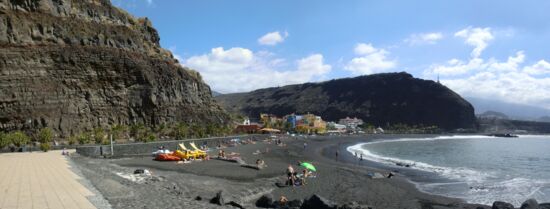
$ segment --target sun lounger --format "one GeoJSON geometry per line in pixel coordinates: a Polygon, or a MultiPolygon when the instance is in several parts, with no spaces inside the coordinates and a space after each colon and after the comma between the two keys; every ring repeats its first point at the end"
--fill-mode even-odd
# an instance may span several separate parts
{"type": "Polygon", "coordinates": [[[195,151],[202,152],[206,153],[207,152],[198,148],[197,147],[194,142],[190,142],[192,143],[189,143],[193,150],[195,151]]]}
{"type": "Polygon", "coordinates": [[[189,152],[191,151],[185,150],[177,150],[172,154],[179,157],[182,159],[189,160],[193,158],[194,160],[195,156],[194,153],[189,152]]]}
{"type": "Polygon", "coordinates": [[[192,142],[190,143],[189,143],[191,147],[192,147],[194,152],[198,154],[197,155],[201,158],[205,158],[207,155],[206,151],[205,151],[198,149],[196,145],[192,142]]]}
{"type": "Polygon", "coordinates": [[[186,148],[184,144],[185,143],[182,143],[178,144],[178,145],[181,150],[191,150],[187,148],[186,148]]]}
{"type": "Polygon", "coordinates": [[[187,152],[190,157],[190,158],[197,159],[205,156],[203,155],[201,155],[201,153],[191,150],[186,147],[185,146],[183,143],[182,143],[178,144],[178,145],[182,152],[187,152]]]}

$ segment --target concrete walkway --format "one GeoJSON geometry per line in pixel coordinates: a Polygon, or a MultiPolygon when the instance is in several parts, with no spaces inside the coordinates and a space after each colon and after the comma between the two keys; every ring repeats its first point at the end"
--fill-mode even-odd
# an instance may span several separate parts
{"type": "MultiPolygon", "coordinates": [[[[0,209],[23,208],[34,208],[32,209],[45,208],[57,209],[64,208],[81,208],[88,209],[95,208],[86,197],[95,195],[77,181],[81,178],[72,172],[65,157],[61,155],[61,151],[51,151],[46,153],[42,152],[24,153],[10,153],[0,154],[0,209]]],[[[74,154],[74,149],[69,151],[74,154]]]]}

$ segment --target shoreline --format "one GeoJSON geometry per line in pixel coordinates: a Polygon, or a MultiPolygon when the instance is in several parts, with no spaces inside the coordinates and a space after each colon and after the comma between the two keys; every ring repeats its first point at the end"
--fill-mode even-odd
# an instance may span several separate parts
{"type": "MultiPolygon", "coordinates": [[[[160,208],[177,207],[184,205],[188,208],[219,208],[207,202],[219,191],[224,191],[226,201],[231,200],[240,204],[246,208],[255,208],[255,202],[261,195],[270,195],[274,197],[284,196],[291,200],[296,199],[301,200],[306,199],[315,194],[325,198],[339,205],[354,202],[361,205],[367,205],[373,208],[478,208],[491,208],[485,205],[469,204],[460,199],[431,194],[422,191],[400,171],[394,179],[372,179],[367,176],[369,172],[385,173],[393,170],[379,167],[372,162],[365,160],[363,165],[356,165],[354,156],[345,150],[349,146],[366,141],[394,139],[408,137],[424,137],[437,135],[369,135],[367,136],[334,136],[298,137],[292,138],[283,136],[284,147],[260,141],[255,144],[242,145],[226,148],[226,152],[239,152],[246,162],[252,163],[258,158],[266,161],[268,168],[257,170],[241,167],[236,164],[218,160],[185,164],[153,161],[151,157],[130,157],[114,159],[101,159],[76,156],[72,158],[81,169],[83,174],[98,189],[114,208],[132,208],[131,206],[142,206],[146,208],[158,208],[162,202],[160,208]],[[311,162],[318,168],[317,177],[309,180],[307,185],[296,187],[277,187],[285,180],[284,171],[289,164],[295,165],[299,161],[311,162]],[[152,171],[154,179],[163,179],[137,183],[124,178],[121,174],[128,175],[138,168],[145,168],[152,171]],[[340,149],[339,161],[336,162],[331,154],[336,148],[340,149]],[[257,155],[251,153],[268,148],[270,152],[257,155]],[[308,144],[304,151],[303,145],[304,141],[308,144]]],[[[215,151],[209,154],[215,155],[215,151]]]]}
{"type": "Polygon", "coordinates": [[[334,160],[335,151],[338,150],[340,154],[340,159],[339,163],[344,163],[350,166],[355,166],[376,172],[380,172],[383,174],[387,174],[391,172],[400,180],[412,185],[420,192],[430,195],[438,196],[447,198],[456,199],[468,204],[479,204],[477,203],[469,203],[465,200],[461,198],[432,193],[423,190],[419,187],[423,183],[446,183],[452,180],[450,180],[433,173],[411,167],[407,167],[394,165],[390,165],[370,160],[365,158],[362,162],[346,149],[354,145],[376,141],[381,141],[396,140],[406,138],[417,138],[421,139],[426,138],[434,138],[440,136],[447,136],[445,135],[413,135],[407,134],[405,138],[400,135],[392,135],[389,137],[383,137],[365,140],[363,141],[350,141],[336,145],[329,145],[325,147],[322,154],[325,158],[334,160]]]}
{"type": "Polygon", "coordinates": [[[348,147],[363,143],[367,143],[375,141],[379,141],[396,140],[406,138],[432,138],[445,135],[436,135],[438,134],[428,135],[423,134],[413,135],[409,134],[405,135],[396,134],[394,135],[378,135],[381,136],[363,140],[352,140],[341,143],[329,145],[323,148],[321,155],[327,159],[335,161],[335,151],[339,150],[339,158],[338,163],[343,163],[349,166],[361,168],[375,172],[381,173],[385,175],[391,172],[397,176],[391,177],[403,182],[403,184],[409,184],[415,188],[419,192],[435,196],[457,200],[461,201],[462,203],[473,204],[478,204],[476,203],[469,203],[465,200],[460,198],[431,193],[423,190],[418,186],[422,183],[426,182],[433,183],[445,182],[448,180],[436,174],[429,172],[413,168],[398,166],[392,166],[378,162],[366,159],[360,160],[347,150],[348,147]]]}
{"type": "MultiPolygon", "coordinates": [[[[486,170],[474,166],[471,170],[456,170],[456,168],[446,164],[425,164],[426,159],[417,162],[410,159],[423,159],[421,158],[416,158],[412,155],[408,155],[409,157],[402,156],[397,158],[393,157],[398,155],[371,154],[372,150],[368,147],[354,147],[348,152],[348,147],[363,144],[374,144],[390,142],[396,142],[444,140],[464,139],[478,141],[482,141],[479,143],[524,143],[517,140],[504,137],[492,137],[484,135],[469,135],[460,135],[444,136],[440,135],[413,137],[408,136],[389,139],[360,141],[352,143],[343,144],[338,150],[342,153],[346,153],[352,161],[346,163],[353,163],[357,164],[358,160],[353,155],[353,151],[362,152],[366,152],[368,157],[363,160],[367,162],[365,168],[376,168],[397,173],[404,177],[420,191],[429,194],[460,199],[469,204],[475,204],[490,205],[497,201],[503,200],[519,207],[528,199],[533,199],[545,202],[549,200],[546,195],[548,188],[540,176],[524,177],[526,182],[518,184],[511,185],[507,182],[513,182],[517,179],[530,174],[524,173],[519,173],[519,175],[505,176],[499,176],[486,170]],[[482,178],[486,176],[493,177],[488,179],[482,178]],[[437,186],[439,185],[453,185],[451,186],[437,186]],[[535,195],[537,191],[541,194],[535,195]],[[440,171],[445,169],[445,173],[440,171]],[[474,177],[481,175],[481,177],[474,177]],[[532,193],[525,193],[532,191],[532,193]],[[418,163],[422,164],[417,166],[418,163]]],[[[546,135],[520,135],[519,138],[528,138],[525,140],[539,140],[538,137],[548,138],[546,135]]],[[[495,167],[503,164],[489,164],[488,168],[500,169],[495,167]]],[[[329,152],[333,153],[337,148],[331,147],[329,152]]],[[[406,153],[409,146],[402,147],[406,153]]],[[[422,147],[429,146],[425,143],[422,147]]],[[[414,152],[420,154],[424,152],[414,152]]],[[[325,152],[325,157],[329,157],[325,152]]],[[[478,160],[479,155],[475,155],[478,160]]]]}

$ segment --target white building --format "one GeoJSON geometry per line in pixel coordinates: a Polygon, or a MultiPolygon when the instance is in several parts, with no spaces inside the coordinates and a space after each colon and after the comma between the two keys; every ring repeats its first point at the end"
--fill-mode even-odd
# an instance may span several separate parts
{"type": "Polygon", "coordinates": [[[362,123],[364,123],[362,119],[359,119],[355,117],[353,118],[347,117],[343,119],[341,119],[339,120],[339,124],[345,125],[349,130],[355,131],[359,125],[360,126],[364,124],[362,123]]]}
{"type": "Polygon", "coordinates": [[[338,132],[341,133],[345,133],[347,129],[348,128],[344,125],[333,122],[328,122],[327,125],[327,129],[329,133],[334,133],[338,132]]]}

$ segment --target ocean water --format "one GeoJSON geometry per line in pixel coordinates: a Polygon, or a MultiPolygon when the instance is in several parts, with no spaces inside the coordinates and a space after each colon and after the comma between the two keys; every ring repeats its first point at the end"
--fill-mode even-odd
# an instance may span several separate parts
{"type": "Polygon", "coordinates": [[[410,165],[410,169],[416,169],[436,175],[439,180],[431,181],[416,182],[419,189],[430,193],[461,198],[471,203],[490,204],[497,200],[506,201],[518,206],[528,198],[534,198],[541,202],[550,202],[550,136],[521,136],[517,138],[502,138],[482,136],[442,136],[437,138],[403,139],[363,143],[348,147],[347,151],[362,153],[365,159],[393,166],[398,163],[410,165]]]}

